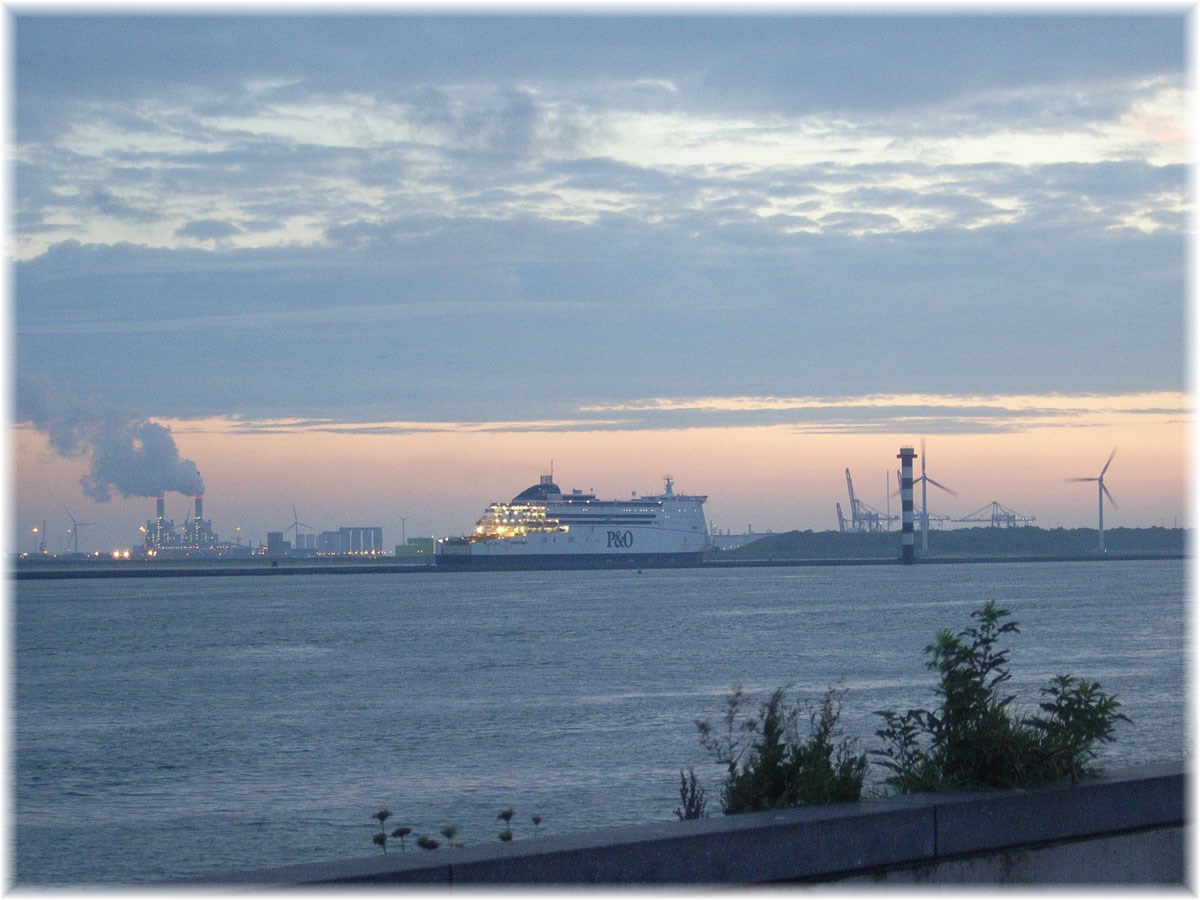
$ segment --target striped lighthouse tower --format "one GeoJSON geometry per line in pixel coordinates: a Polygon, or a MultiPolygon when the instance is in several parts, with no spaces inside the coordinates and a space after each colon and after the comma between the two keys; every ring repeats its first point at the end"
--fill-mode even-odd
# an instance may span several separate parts
{"type": "Polygon", "coordinates": [[[913,487],[913,461],[916,455],[914,449],[910,447],[901,447],[898,457],[901,461],[900,488],[902,505],[902,539],[901,562],[910,564],[914,562],[914,510],[913,487]]]}

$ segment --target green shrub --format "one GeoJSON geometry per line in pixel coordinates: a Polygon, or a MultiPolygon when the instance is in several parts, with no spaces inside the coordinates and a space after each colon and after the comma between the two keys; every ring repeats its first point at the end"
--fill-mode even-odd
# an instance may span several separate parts
{"type": "Polygon", "coordinates": [[[838,724],[841,694],[829,689],[818,706],[808,709],[809,734],[806,740],[799,737],[797,724],[804,709],[786,704],[786,688],[779,688],[759,707],[758,717],[742,714],[748,698],[737,685],[727,700],[722,732],[703,721],[697,721],[701,743],[727,770],[721,796],[722,811],[727,814],[859,800],[868,764],[867,755],[855,752],[855,743],[842,737],[838,724]]]}
{"type": "Polygon", "coordinates": [[[1069,675],[1058,675],[1041,692],[1044,699],[1038,706],[1049,716],[1029,718],[1029,724],[1039,732],[1041,751],[1048,771],[1055,777],[1069,776],[1074,783],[1087,772],[1086,765],[1095,755],[1095,745],[1112,741],[1115,724],[1119,720],[1130,722],[1127,717],[1117,712],[1120,705],[1114,697],[1103,692],[1098,683],[1078,680],[1069,675]]]}
{"type": "Polygon", "coordinates": [[[990,602],[970,615],[977,623],[955,635],[943,630],[925,650],[928,668],[937,671],[939,704],[935,710],[912,709],[901,715],[892,711],[877,711],[884,724],[876,733],[884,742],[883,749],[872,752],[891,773],[885,781],[901,793],[977,787],[1027,787],[1067,778],[1077,781],[1086,771],[1086,763],[1095,756],[1097,745],[1111,741],[1116,721],[1129,719],[1118,713],[1119,703],[1093,682],[1080,681],[1069,675],[1056,676],[1042,691],[1044,716],[1019,716],[1012,709],[1015,697],[1000,690],[1009,679],[1009,651],[1000,647],[1001,636],[1020,632],[1016,622],[1005,621],[1011,613],[990,602]]]}

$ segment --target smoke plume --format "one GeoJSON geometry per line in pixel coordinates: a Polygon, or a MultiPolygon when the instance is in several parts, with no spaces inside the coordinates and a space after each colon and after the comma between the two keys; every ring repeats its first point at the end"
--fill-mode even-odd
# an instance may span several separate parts
{"type": "Polygon", "coordinates": [[[52,447],[64,457],[75,458],[90,455],[90,472],[80,480],[84,494],[99,502],[107,501],[114,491],[125,497],[152,497],[170,491],[192,496],[203,495],[204,485],[194,461],[181,458],[169,428],[112,405],[82,398],[55,385],[46,376],[20,376],[17,385],[17,420],[31,423],[47,435],[52,447]]]}

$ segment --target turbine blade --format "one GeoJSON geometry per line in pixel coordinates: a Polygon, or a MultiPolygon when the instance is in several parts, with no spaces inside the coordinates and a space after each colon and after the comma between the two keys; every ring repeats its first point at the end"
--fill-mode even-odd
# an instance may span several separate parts
{"type": "Polygon", "coordinates": [[[953,496],[957,496],[957,492],[941,484],[932,478],[927,478],[929,483],[950,494],[953,496]]]}
{"type": "Polygon", "coordinates": [[[1074,478],[1065,478],[1064,481],[1067,482],[1095,482],[1099,480],[1098,478],[1094,477],[1078,477],[1074,478]]]}
{"type": "Polygon", "coordinates": [[[1114,447],[1103,468],[1101,472],[1099,477],[1103,477],[1110,465],[1117,451],[1116,447],[1114,447]]]}
{"type": "Polygon", "coordinates": [[[1115,500],[1112,495],[1101,480],[1100,485],[1101,489],[1108,498],[1110,503],[1114,509],[1118,508],[1115,500]]]}

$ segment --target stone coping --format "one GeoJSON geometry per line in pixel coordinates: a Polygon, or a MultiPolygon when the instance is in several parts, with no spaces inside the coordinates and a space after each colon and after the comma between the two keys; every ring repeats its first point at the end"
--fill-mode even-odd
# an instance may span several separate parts
{"type": "Polygon", "coordinates": [[[447,850],[420,851],[230,873],[196,880],[189,884],[279,886],[374,884],[749,884],[790,881],[821,881],[997,850],[1182,825],[1186,818],[1186,772],[1183,763],[1167,763],[1124,770],[1075,785],[1065,784],[1033,789],[911,795],[841,804],[608,829],[447,850]]]}

